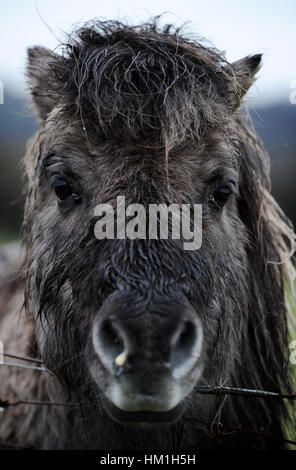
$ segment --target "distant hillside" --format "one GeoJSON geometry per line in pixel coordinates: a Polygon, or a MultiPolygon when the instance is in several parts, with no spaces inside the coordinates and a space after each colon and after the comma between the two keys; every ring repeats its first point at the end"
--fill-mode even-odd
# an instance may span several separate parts
{"type": "MultiPolygon", "coordinates": [[[[288,103],[282,103],[263,107],[250,108],[250,112],[255,127],[265,144],[270,153],[272,158],[277,158],[294,151],[296,146],[296,105],[292,105],[288,103]]],[[[6,91],[4,104],[0,106],[0,151],[4,142],[16,139],[21,142],[28,139],[28,137],[34,133],[37,128],[37,124],[28,105],[25,100],[18,99],[6,91]]],[[[1,151],[1,157],[3,156],[1,151]]]]}
{"type": "Polygon", "coordinates": [[[0,241],[14,237],[19,234],[22,218],[23,208],[21,160],[24,154],[27,140],[34,133],[37,128],[37,124],[30,111],[26,106],[25,100],[21,100],[16,98],[5,90],[4,103],[0,105],[0,215],[0,241]]]}
{"type": "MultiPolygon", "coordinates": [[[[19,232],[21,224],[23,204],[20,160],[24,154],[27,139],[37,130],[37,124],[26,104],[25,100],[17,99],[6,91],[4,104],[0,106],[0,207],[1,217],[0,238],[3,233],[9,236],[14,235],[19,232]]],[[[296,166],[296,105],[287,104],[283,103],[260,108],[250,109],[255,128],[262,138],[272,158],[272,172],[273,192],[280,204],[296,226],[295,188],[296,166]]]]}
{"type": "Polygon", "coordinates": [[[283,103],[256,109],[256,112],[251,111],[251,114],[255,128],[262,139],[271,157],[271,170],[272,192],[276,199],[296,228],[296,187],[295,183],[296,177],[296,106],[289,103],[283,103]]]}
{"type": "Polygon", "coordinates": [[[5,90],[4,104],[0,105],[0,144],[1,146],[4,140],[15,139],[17,135],[19,140],[27,139],[37,128],[36,120],[32,117],[32,113],[25,99],[19,99],[5,90]]]}
{"type": "Polygon", "coordinates": [[[254,109],[250,109],[250,113],[255,127],[262,139],[272,158],[279,158],[292,152],[296,159],[295,149],[296,147],[296,106],[289,103],[282,103],[254,109]]]}

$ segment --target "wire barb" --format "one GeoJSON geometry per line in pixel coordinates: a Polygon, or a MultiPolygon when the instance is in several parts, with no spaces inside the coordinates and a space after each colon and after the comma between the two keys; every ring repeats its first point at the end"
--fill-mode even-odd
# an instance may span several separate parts
{"type": "Polygon", "coordinates": [[[257,398],[269,398],[290,399],[296,399],[296,394],[283,394],[279,393],[260,390],[247,389],[241,388],[230,387],[220,386],[215,387],[207,386],[200,386],[196,388],[196,392],[203,394],[225,395],[227,394],[232,395],[243,396],[247,396],[257,398]]]}

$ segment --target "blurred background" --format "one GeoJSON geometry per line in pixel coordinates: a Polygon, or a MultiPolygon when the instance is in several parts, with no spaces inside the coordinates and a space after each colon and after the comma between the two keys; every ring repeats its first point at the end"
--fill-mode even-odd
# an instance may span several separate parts
{"type": "Polygon", "coordinates": [[[0,106],[0,243],[18,238],[20,234],[23,207],[21,162],[27,140],[37,128],[37,123],[26,105],[28,98],[26,94],[24,76],[27,46],[40,45],[53,49],[65,39],[65,34],[80,24],[95,17],[102,19],[118,19],[134,24],[147,20],[151,16],[165,13],[162,22],[178,25],[188,22],[186,30],[208,39],[215,47],[226,52],[227,60],[233,61],[249,54],[264,53],[263,64],[257,81],[247,98],[255,128],[263,139],[272,159],[272,177],[273,193],[284,210],[296,226],[295,184],[296,177],[296,0],[268,0],[241,2],[233,0],[181,0],[128,0],[107,2],[102,0],[10,0],[0,4],[0,103],[2,98],[1,82],[3,87],[3,102],[0,106]]]}

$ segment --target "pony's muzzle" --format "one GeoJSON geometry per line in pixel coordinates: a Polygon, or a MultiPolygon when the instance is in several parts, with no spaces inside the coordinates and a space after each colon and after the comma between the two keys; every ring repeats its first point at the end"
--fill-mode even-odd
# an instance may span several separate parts
{"type": "Polygon", "coordinates": [[[112,295],[112,299],[104,305],[98,313],[93,329],[93,347],[99,363],[105,370],[106,381],[108,385],[104,391],[109,400],[120,409],[129,412],[147,411],[156,412],[166,412],[177,406],[187,394],[191,376],[196,380],[196,369],[200,369],[200,361],[202,350],[202,325],[197,313],[186,299],[169,302],[167,299],[159,304],[154,304],[149,311],[131,313],[133,307],[117,296],[112,295]]]}

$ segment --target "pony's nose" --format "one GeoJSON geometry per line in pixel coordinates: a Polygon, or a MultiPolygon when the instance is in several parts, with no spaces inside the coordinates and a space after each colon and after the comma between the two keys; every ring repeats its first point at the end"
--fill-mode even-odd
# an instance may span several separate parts
{"type": "MultiPolygon", "coordinates": [[[[112,315],[108,316],[98,314],[100,318],[93,333],[93,342],[95,351],[102,364],[108,369],[111,374],[130,373],[141,376],[145,371],[156,375],[170,373],[176,380],[187,374],[196,362],[201,352],[202,336],[202,327],[196,311],[190,306],[181,304],[176,309],[175,305],[171,306],[171,312],[164,316],[146,312],[134,318],[126,318],[122,312],[118,312],[109,305],[112,315]]],[[[159,311],[163,313],[163,306],[159,306],[159,311]]],[[[168,304],[165,309],[170,310],[168,304]]],[[[155,304],[153,310],[157,311],[155,304]]],[[[113,307],[118,308],[118,303],[113,307]]]]}

